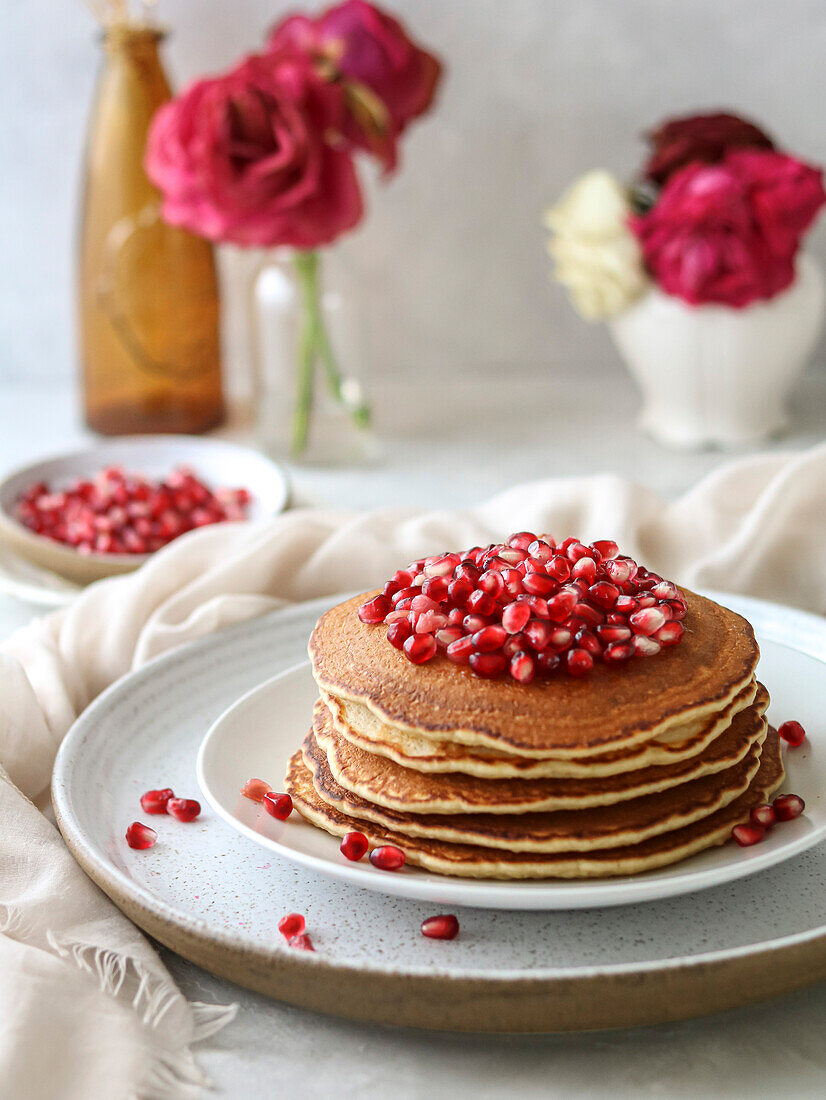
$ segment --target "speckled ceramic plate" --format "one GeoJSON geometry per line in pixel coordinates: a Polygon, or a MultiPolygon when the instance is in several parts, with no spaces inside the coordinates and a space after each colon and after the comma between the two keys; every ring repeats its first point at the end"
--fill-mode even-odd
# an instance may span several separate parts
{"type": "MultiPolygon", "coordinates": [[[[217,720],[205,737],[195,765],[200,788],[213,809],[232,826],[268,850],[308,868],[379,892],[452,906],[474,906],[504,910],[593,908],[634,903],[689,893],[753,874],[810,848],[826,837],[826,754],[813,753],[809,744],[786,754],[787,779],[782,789],[798,792],[808,805],[806,815],[770,833],[761,845],[744,849],[730,843],[652,872],[599,880],[494,881],[437,875],[412,866],[391,874],[377,870],[366,860],[354,864],[340,855],[340,839],[309,825],[296,813],[287,822],[276,821],[238,791],[248,776],[264,777],[278,790],[291,756],[304,738],[318,693],[309,662],[280,674],[246,695],[217,720]]],[[[773,714],[801,715],[801,697],[809,699],[813,717],[826,693],[826,664],[766,639],[761,646],[760,677],[781,685],[773,714]]]]}
{"type": "MultiPolygon", "coordinates": [[[[461,1030],[544,1031],[623,1026],[669,1020],[727,1008],[781,993],[826,975],[826,845],[822,844],[758,874],[686,896],[612,908],[569,911],[498,912],[479,908],[460,908],[461,935],[450,943],[425,940],[418,931],[421,919],[443,909],[439,897],[424,901],[392,897],[328,877],[269,852],[225,823],[208,805],[196,823],[185,825],[166,817],[150,819],[160,835],[157,846],[145,852],[131,851],[122,839],[127,823],[142,816],[137,800],[144,789],[169,784],[180,794],[199,797],[194,763],[206,730],[232,702],[267,678],[301,661],[313,621],[332,600],[302,605],[225,631],[165,656],[110,688],[76,723],[60,750],[54,774],[53,797],[58,823],[75,857],[99,886],[143,929],[192,961],[252,989],[301,1006],[377,1022],[461,1030]],[[278,919],[290,910],[304,913],[317,949],[315,955],[288,949],[277,933],[278,919]]],[[[763,643],[808,655],[810,673],[826,656],[826,627],[821,619],[750,600],[717,596],[751,619],[763,643]]],[[[825,731],[821,697],[789,695],[786,685],[771,682],[777,707],[789,708],[811,729],[812,745],[801,752],[816,756],[825,731]]]]}

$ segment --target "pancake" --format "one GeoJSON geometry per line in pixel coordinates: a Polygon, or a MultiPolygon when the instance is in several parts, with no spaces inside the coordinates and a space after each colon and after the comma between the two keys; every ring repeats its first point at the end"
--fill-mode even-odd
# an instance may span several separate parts
{"type": "Polygon", "coordinates": [[[310,731],[302,747],[304,760],[312,774],[314,787],[324,802],[349,817],[371,821],[401,835],[522,852],[554,853],[612,848],[635,844],[662,833],[679,829],[711,814],[738,798],[748,787],[759,767],[762,744],[755,744],[738,764],[719,774],[698,778],[675,788],[612,805],[580,810],[510,814],[473,813],[463,814],[407,814],[376,806],[340,786],[332,775],[326,756],[310,731]]]}
{"type": "Polygon", "coordinates": [[[745,619],[688,590],[683,642],[650,659],[633,661],[617,670],[598,662],[589,678],[581,679],[561,675],[523,685],[508,677],[490,681],[475,677],[467,667],[455,665],[441,655],[418,667],[387,642],[384,628],[361,623],[356,611],[373,592],[348,600],[324,613],[311,636],[309,650],[317,683],[323,692],[365,705],[383,721],[403,730],[528,757],[568,759],[628,748],[666,734],[671,727],[707,717],[726,707],[751,681],[760,653],[752,630],[745,619]]]}
{"type": "Polygon", "coordinates": [[[761,684],[756,704],[740,712],[729,727],[714,739],[705,753],[662,767],[653,766],[634,772],[596,778],[484,779],[459,773],[428,774],[403,767],[385,757],[365,751],[338,734],[330,711],[321,700],[316,705],[312,731],[337,784],[375,806],[405,813],[442,814],[464,814],[478,812],[500,814],[579,809],[612,804],[668,789],[698,778],[729,769],[741,761],[755,745],[762,744],[767,729],[763,714],[768,704],[768,693],[761,684]]]}
{"type": "Polygon", "coordinates": [[[505,852],[476,846],[410,837],[358,818],[351,817],[325,802],[314,788],[312,774],[299,750],[292,756],[286,779],[286,787],[298,812],[313,824],[339,837],[352,830],[363,831],[373,845],[390,843],[401,847],[406,852],[408,862],[436,873],[465,877],[509,879],[567,878],[592,878],[637,874],[676,862],[707,848],[722,844],[730,838],[732,827],[747,820],[752,807],[768,801],[782,783],[784,775],[777,732],[771,728],[765,740],[759,767],[747,790],[726,806],[692,824],[650,838],[638,844],[586,853],[572,852],[544,856],[533,853],[505,852]]]}
{"type": "Polygon", "coordinates": [[[322,693],[322,698],[328,708],[335,731],[358,748],[380,755],[404,767],[425,773],[459,772],[486,779],[567,777],[582,778],[609,776],[654,766],[667,766],[697,756],[724,730],[728,728],[736,714],[754,702],[759,687],[753,679],[725,708],[696,722],[675,728],[663,738],[655,738],[626,749],[579,758],[559,759],[540,759],[513,755],[404,731],[383,722],[364,705],[322,693]]]}

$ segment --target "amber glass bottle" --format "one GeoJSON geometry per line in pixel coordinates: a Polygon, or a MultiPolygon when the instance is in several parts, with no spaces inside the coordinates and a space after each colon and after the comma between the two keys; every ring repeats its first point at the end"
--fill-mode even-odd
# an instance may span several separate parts
{"type": "Polygon", "coordinates": [[[161,221],[158,194],[147,178],[142,165],[148,126],[155,111],[171,94],[158,52],[163,33],[144,24],[109,27],[103,37],[105,56],[90,124],[80,239],[79,274],[80,340],[85,418],[91,429],[107,434],[204,431],[222,422],[224,411],[220,371],[218,289],[212,246],[207,242],[161,221]]]}

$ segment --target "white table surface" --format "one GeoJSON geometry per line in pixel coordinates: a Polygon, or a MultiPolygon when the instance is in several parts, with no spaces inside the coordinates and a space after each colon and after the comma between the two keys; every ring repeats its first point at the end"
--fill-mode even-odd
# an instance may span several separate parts
{"type": "MultiPolygon", "coordinates": [[[[624,1031],[552,1036],[466,1036],[374,1027],[299,1010],[241,990],[164,950],[163,957],[185,994],[192,999],[239,1003],[237,1020],[197,1050],[198,1061],[214,1079],[216,1096],[232,1098],[275,1095],[307,1100],[318,1097],[472,1098],[706,1098],[821,1097],[826,1095],[826,982],[770,1003],[684,1023],[624,1031]]],[[[717,452],[671,453],[636,435],[633,425],[636,397],[622,372],[611,373],[576,372],[546,377],[481,373],[472,381],[406,380],[374,386],[376,417],[384,439],[384,457],[378,464],[356,470],[292,470],[295,501],[356,508],[398,505],[460,507],[529,478],[596,473],[611,468],[672,498],[727,458],[717,452]]],[[[80,444],[84,439],[70,390],[20,385],[0,387],[0,470],[80,444]]],[[[796,393],[794,434],[770,446],[802,449],[826,436],[826,371],[810,373],[796,393]]],[[[41,612],[0,596],[0,638],[41,612]]],[[[221,433],[243,439],[246,430],[236,424],[221,433]]]]}

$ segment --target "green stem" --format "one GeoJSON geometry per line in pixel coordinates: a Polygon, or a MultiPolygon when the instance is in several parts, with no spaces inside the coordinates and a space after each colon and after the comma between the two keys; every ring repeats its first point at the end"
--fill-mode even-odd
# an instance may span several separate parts
{"type": "Polygon", "coordinates": [[[300,455],[305,449],[308,437],[310,416],[313,400],[315,357],[316,351],[316,328],[315,313],[312,302],[316,295],[316,276],[315,272],[317,260],[314,253],[298,253],[295,258],[295,266],[301,297],[301,316],[298,353],[298,380],[296,402],[292,417],[291,452],[294,456],[300,455]]]}
{"type": "MultiPolygon", "coordinates": [[[[366,427],[370,421],[370,409],[364,401],[355,406],[347,399],[343,390],[341,373],[329,338],[322,311],[319,271],[320,261],[317,251],[297,252],[294,262],[301,293],[303,321],[311,331],[312,352],[313,358],[318,357],[324,370],[328,390],[334,400],[346,409],[357,426],[366,427]]],[[[309,407],[306,414],[309,418],[309,407]]]]}

